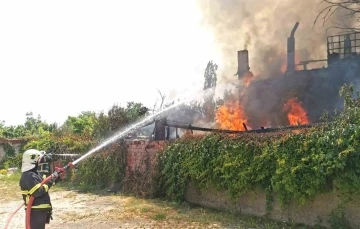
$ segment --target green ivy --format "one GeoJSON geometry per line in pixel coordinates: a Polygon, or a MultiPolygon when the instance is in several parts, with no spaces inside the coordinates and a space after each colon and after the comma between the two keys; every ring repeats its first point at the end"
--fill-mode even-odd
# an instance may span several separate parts
{"type": "Polygon", "coordinates": [[[236,136],[231,136],[223,134],[211,134],[206,136],[190,137],[177,140],[163,151],[159,160],[161,176],[160,181],[160,187],[165,195],[170,199],[181,201],[184,197],[184,192],[189,181],[195,183],[201,190],[210,186],[220,190],[226,190],[230,196],[235,199],[247,191],[259,187],[265,190],[270,198],[273,192],[279,197],[281,203],[284,207],[291,200],[296,200],[301,204],[319,194],[334,191],[341,193],[343,198],[355,194],[360,194],[360,140],[360,99],[353,96],[352,86],[344,85],[340,93],[345,99],[345,109],[336,115],[335,119],[325,125],[307,130],[303,130],[298,133],[287,131],[265,134],[244,134],[236,136]]]}
{"type": "Polygon", "coordinates": [[[125,170],[126,148],[123,142],[110,145],[95,155],[88,158],[79,165],[76,170],[72,177],[72,182],[79,185],[82,190],[90,190],[101,189],[120,182],[124,179],[125,174],[125,170]]]}
{"type": "Polygon", "coordinates": [[[12,144],[8,143],[5,143],[3,146],[3,148],[5,152],[5,156],[10,157],[16,156],[15,155],[16,151],[12,144]]]}

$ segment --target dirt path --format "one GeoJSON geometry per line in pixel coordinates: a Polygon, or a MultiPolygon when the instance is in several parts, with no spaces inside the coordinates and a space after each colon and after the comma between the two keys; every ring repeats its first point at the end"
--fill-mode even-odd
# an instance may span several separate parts
{"type": "MultiPolygon", "coordinates": [[[[229,214],[196,207],[186,204],[180,204],[153,199],[142,199],[124,195],[110,195],[104,191],[99,194],[82,193],[58,187],[54,187],[50,192],[53,206],[53,219],[46,229],[95,229],[138,228],[226,228],[253,229],[257,228],[266,229],[303,229],[308,227],[286,225],[282,223],[267,220],[254,217],[238,216],[229,214]]],[[[18,178],[11,181],[0,181],[0,229],[3,229],[7,220],[10,215],[18,206],[22,204],[20,191],[17,183],[18,178]]],[[[25,229],[25,212],[23,206],[14,216],[9,226],[9,229],[25,229]]]]}
{"type": "MultiPolygon", "coordinates": [[[[53,214],[54,219],[46,228],[57,228],[61,229],[74,228],[92,228],[94,229],[99,228],[103,229],[118,228],[142,228],[151,227],[155,223],[139,217],[135,218],[121,217],[122,205],[126,203],[126,198],[111,196],[100,196],[89,194],[84,194],[73,191],[57,191],[51,193],[52,203],[54,207],[53,214]]],[[[0,229],[4,228],[7,218],[21,203],[21,201],[8,201],[10,202],[0,204],[0,229]]],[[[25,211],[22,207],[12,219],[9,229],[19,229],[24,228],[25,211]]]]}

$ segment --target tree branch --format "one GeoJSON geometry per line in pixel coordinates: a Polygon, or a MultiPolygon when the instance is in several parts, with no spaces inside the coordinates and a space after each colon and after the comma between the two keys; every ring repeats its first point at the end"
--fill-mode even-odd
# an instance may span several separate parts
{"type": "MultiPolygon", "coordinates": [[[[322,0],[321,4],[322,3],[325,3],[330,4],[323,9],[322,9],[315,19],[313,24],[313,28],[318,21],[320,17],[321,18],[323,22],[323,27],[327,21],[328,22],[331,17],[333,17],[334,13],[340,10],[340,9],[346,11],[344,12],[348,12],[344,15],[350,16],[348,17],[351,18],[360,13],[360,0],[322,0]]],[[[359,30],[356,28],[352,28],[345,26],[332,26],[328,29],[332,28],[343,29],[351,29],[355,31],[359,30]]],[[[356,22],[360,22],[359,17],[356,22]]]]}

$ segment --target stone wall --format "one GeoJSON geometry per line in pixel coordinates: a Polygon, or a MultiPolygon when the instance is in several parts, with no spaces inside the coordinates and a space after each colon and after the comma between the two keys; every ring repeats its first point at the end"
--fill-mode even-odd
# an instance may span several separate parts
{"type": "MultiPolygon", "coordinates": [[[[338,207],[339,203],[341,202],[339,196],[333,193],[318,195],[313,200],[301,205],[294,202],[290,203],[288,207],[284,209],[281,208],[277,197],[273,195],[272,208],[267,214],[266,207],[266,197],[265,192],[259,189],[257,190],[249,191],[241,196],[237,201],[231,200],[225,192],[216,191],[210,188],[201,191],[196,188],[193,184],[189,184],[185,193],[185,200],[191,203],[202,206],[220,210],[249,215],[262,217],[265,216],[274,220],[300,223],[308,225],[312,225],[319,224],[325,226],[329,226],[329,216],[332,210],[338,207]]],[[[346,218],[350,223],[353,228],[360,228],[360,197],[354,197],[350,203],[345,206],[345,212],[346,218]]]]}
{"type": "Polygon", "coordinates": [[[22,145],[26,144],[26,141],[17,139],[0,139],[0,160],[4,157],[6,153],[4,149],[4,144],[6,144],[8,143],[12,145],[12,147],[14,147],[16,153],[18,152],[22,145]]]}
{"type": "Polygon", "coordinates": [[[4,157],[6,153],[2,144],[0,144],[0,160],[4,157]]]}

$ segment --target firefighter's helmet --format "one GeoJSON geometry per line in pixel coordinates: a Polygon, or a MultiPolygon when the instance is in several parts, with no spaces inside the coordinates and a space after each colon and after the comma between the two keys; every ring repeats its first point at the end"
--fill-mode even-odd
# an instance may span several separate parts
{"type": "Polygon", "coordinates": [[[40,151],[33,149],[28,149],[30,150],[26,150],[23,154],[22,163],[21,172],[25,172],[35,168],[40,158],[44,155],[44,151],[40,151]]]}

